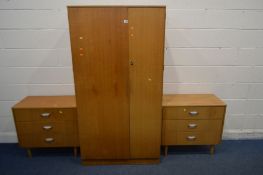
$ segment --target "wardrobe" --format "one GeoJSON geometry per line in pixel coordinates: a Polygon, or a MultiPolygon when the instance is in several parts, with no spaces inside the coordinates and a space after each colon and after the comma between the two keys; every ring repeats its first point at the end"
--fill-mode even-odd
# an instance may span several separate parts
{"type": "Polygon", "coordinates": [[[165,19],[165,6],[69,6],[68,11],[69,25],[73,66],[76,100],[77,105],[79,136],[81,157],[84,164],[130,163],[130,162],[141,163],[159,162],[161,139],[162,103],[163,69],[164,53],[165,19]]]}

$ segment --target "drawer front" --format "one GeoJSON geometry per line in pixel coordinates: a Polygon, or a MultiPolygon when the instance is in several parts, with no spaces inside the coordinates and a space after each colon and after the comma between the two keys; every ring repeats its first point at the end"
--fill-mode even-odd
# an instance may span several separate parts
{"type": "Polygon", "coordinates": [[[217,144],[219,143],[221,139],[220,138],[221,135],[215,132],[177,132],[177,136],[176,145],[204,145],[217,144]]]}
{"type": "Polygon", "coordinates": [[[185,119],[189,120],[202,119],[224,119],[225,107],[165,107],[163,113],[163,119],[185,119]]]}
{"type": "Polygon", "coordinates": [[[33,134],[28,135],[24,134],[19,137],[19,142],[20,146],[28,148],[39,147],[66,147],[77,146],[79,145],[78,138],[76,134],[67,135],[63,134],[52,134],[36,135],[38,134],[31,135],[33,134]]]}
{"type": "Polygon", "coordinates": [[[221,139],[221,134],[219,134],[215,132],[175,132],[171,132],[171,133],[163,135],[162,140],[162,145],[209,145],[216,144],[220,143],[221,139]]]}
{"type": "Polygon", "coordinates": [[[76,109],[66,109],[62,108],[60,109],[13,109],[14,117],[16,122],[29,121],[69,121],[76,120],[76,109]]]}
{"type": "Polygon", "coordinates": [[[17,132],[20,134],[26,135],[35,134],[41,135],[46,134],[64,134],[68,135],[73,134],[77,134],[77,122],[75,121],[65,121],[55,122],[41,121],[38,121],[34,122],[17,122],[16,125],[17,132]]]}
{"type": "Polygon", "coordinates": [[[214,144],[219,143],[221,135],[223,125],[223,121],[221,120],[163,120],[162,131],[162,145],[181,145],[210,144],[214,144]],[[191,124],[191,127],[189,127],[189,124],[191,124]],[[191,139],[191,136],[195,137],[191,139]],[[190,136],[190,138],[187,137],[190,136]]]}
{"type": "Polygon", "coordinates": [[[223,124],[222,120],[163,120],[163,128],[169,132],[185,131],[189,132],[194,131],[207,131],[220,132],[223,124]]]}
{"type": "Polygon", "coordinates": [[[54,122],[46,121],[24,122],[16,122],[16,128],[19,141],[19,144],[23,147],[60,147],[73,146],[77,146],[79,145],[78,134],[77,125],[77,121],[73,120],[74,121],[62,121],[54,122]]]}

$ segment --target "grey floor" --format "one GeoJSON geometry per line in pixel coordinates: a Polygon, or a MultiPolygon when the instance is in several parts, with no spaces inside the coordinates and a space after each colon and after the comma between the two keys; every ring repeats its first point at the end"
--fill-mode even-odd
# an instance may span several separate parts
{"type": "Polygon", "coordinates": [[[239,141],[223,141],[221,145],[216,146],[216,152],[214,156],[210,156],[208,148],[206,146],[182,147],[172,147],[169,151],[169,155],[166,157],[161,156],[161,163],[157,165],[125,165],[103,166],[94,166],[88,167],[80,165],[80,158],[73,158],[71,149],[33,149],[33,158],[26,157],[26,151],[18,146],[17,144],[0,144],[0,175],[29,175],[33,174],[38,175],[82,175],[86,174],[93,175],[130,175],[134,174],[139,175],[191,175],[240,175],[263,175],[263,140],[241,140],[239,141]]]}

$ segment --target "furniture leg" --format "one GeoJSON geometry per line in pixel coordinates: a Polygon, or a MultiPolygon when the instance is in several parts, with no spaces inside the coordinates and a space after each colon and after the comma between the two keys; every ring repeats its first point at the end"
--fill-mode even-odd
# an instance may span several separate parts
{"type": "Polygon", "coordinates": [[[75,157],[77,157],[78,151],[77,152],[77,147],[73,147],[74,158],[75,157]]]}
{"type": "Polygon", "coordinates": [[[213,155],[215,151],[215,145],[210,145],[210,154],[213,155]]]}
{"type": "Polygon", "coordinates": [[[168,152],[168,146],[166,144],[165,149],[165,158],[167,156],[168,152]]]}
{"type": "Polygon", "coordinates": [[[29,158],[32,158],[32,153],[30,148],[27,149],[27,154],[29,158]]]}

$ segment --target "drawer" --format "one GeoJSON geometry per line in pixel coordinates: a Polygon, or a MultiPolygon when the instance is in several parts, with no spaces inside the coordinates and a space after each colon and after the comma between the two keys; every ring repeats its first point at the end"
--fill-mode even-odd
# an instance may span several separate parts
{"type": "Polygon", "coordinates": [[[69,121],[76,120],[76,109],[67,108],[55,109],[49,108],[51,109],[46,108],[48,109],[13,109],[14,117],[16,122],[31,121],[69,121]]]}
{"type": "Polygon", "coordinates": [[[53,133],[51,134],[64,134],[68,135],[73,134],[77,134],[77,122],[73,120],[74,121],[69,121],[51,122],[45,121],[27,122],[17,122],[16,125],[17,132],[21,135],[39,134],[40,135],[53,133]]]}
{"type": "Polygon", "coordinates": [[[40,147],[65,147],[78,146],[79,144],[77,135],[75,134],[65,135],[67,134],[47,134],[41,135],[33,134],[35,135],[29,134],[30,135],[25,134],[21,136],[23,137],[19,137],[19,143],[21,147],[29,148],[40,147]]]}
{"type": "Polygon", "coordinates": [[[196,144],[209,144],[214,143],[220,139],[223,125],[221,120],[168,120],[163,120],[162,131],[162,145],[178,145],[189,144],[193,143],[193,145],[196,144]],[[189,136],[194,136],[197,138],[192,140],[189,140],[185,139],[189,136]],[[198,126],[193,128],[188,128],[189,124],[195,124],[198,126]]]}
{"type": "Polygon", "coordinates": [[[200,119],[224,119],[225,107],[165,107],[163,113],[163,119],[185,119],[189,120],[200,119]]]}
{"type": "Polygon", "coordinates": [[[217,132],[177,132],[176,137],[177,135],[176,145],[210,145],[217,144],[220,142],[221,138],[220,139],[221,135],[217,132]]]}
{"type": "Polygon", "coordinates": [[[171,132],[184,131],[205,131],[209,131],[220,132],[223,124],[223,121],[221,120],[163,120],[163,128],[165,133],[171,132]]]}
{"type": "Polygon", "coordinates": [[[162,145],[204,145],[217,144],[220,142],[221,138],[221,134],[218,132],[209,131],[205,132],[201,132],[195,131],[197,132],[168,132],[162,136],[162,145]]]}

